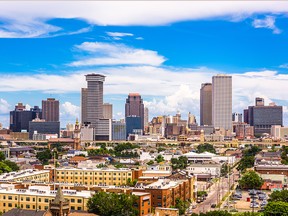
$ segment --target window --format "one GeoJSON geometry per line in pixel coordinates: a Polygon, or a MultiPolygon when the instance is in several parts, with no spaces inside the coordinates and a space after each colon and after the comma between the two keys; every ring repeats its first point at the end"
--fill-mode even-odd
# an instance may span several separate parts
{"type": "Polygon", "coordinates": [[[32,201],[33,199],[33,202],[35,202],[35,198],[33,197],[32,201]]]}
{"type": "Polygon", "coordinates": [[[41,202],[41,198],[39,198],[38,201],[41,202]]]}
{"type": "Polygon", "coordinates": [[[73,197],[71,200],[71,203],[75,203],[75,199],[73,197]]]}
{"type": "Polygon", "coordinates": [[[73,206],[71,206],[71,210],[75,210],[75,207],[73,206]]]}
{"type": "Polygon", "coordinates": [[[26,197],[26,201],[30,201],[30,197],[26,197]]]}
{"type": "Polygon", "coordinates": [[[80,207],[78,207],[77,210],[82,210],[82,208],[80,207]]]}
{"type": "Polygon", "coordinates": [[[6,199],[6,196],[4,194],[3,199],[6,199]]]}
{"type": "Polygon", "coordinates": [[[47,198],[43,201],[47,203],[50,201],[47,199],[47,198]]]}
{"type": "Polygon", "coordinates": [[[83,200],[79,199],[78,198],[77,203],[82,203],[82,201],[83,200]]]}
{"type": "Polygon", "coordinates": [[[8,203],[8,207],[12,207],[12,203],[8,203]]]}
{"type": "Polygon", "coordinates": [[[32,208],[35,209],[35,205],[34,204],[32,208]]]}
{"type": "Polygon", "coordinates": [[[12,196],[8,196],[8,200],[12,200],[12,196]]]}
{"type": "Polygon", "coordinates": [[[26,209],[30,209],[30,205],[27,204],[26,207],[26,209]]]}

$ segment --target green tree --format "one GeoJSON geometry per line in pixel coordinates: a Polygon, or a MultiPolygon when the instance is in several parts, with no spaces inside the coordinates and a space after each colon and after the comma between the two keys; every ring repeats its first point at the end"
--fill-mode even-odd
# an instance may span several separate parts
{"type": "Polygon", "coordinates": [[[231,216],[232,214],[227,211],[221,211],[223,210],[219,211],[221,210],[217,211],[212,211],[204,213],[200,213],[199,216],[231,216]]]}
{"type": "Polygon", "coordinates": [[[12,170],[9,166],[2,161],[0,161],[0,174],[5,173],[11,172],[12,170]]]}
{"type": "Polygon", "coordinates": [[[206,152],[214,153],[215,155],[216,151],[213,145],[212,145],[208,143],[203,143],[205,144],[201,144],[197,146],[197,153],[201,153],[206,152]]]}
{"type": "Polygon", "coordinates": [[[138,180],[139,179],[134,179],[132,182],[131,178],[128,178],[127,181],[126,185],[133,187],[135,186],[138,180]]]}
{"type": "Polygon", "coordinates": [[[248,168],[250,168],[254,166],[255,157],[253,155],[251,156],[246,156],[242,157],[237,167],[237,171],[238,170],[242,172],[246,170],[248,168]]]}
{"type": "Polygon", "coordinates": [[[153,160],[149,160],[151,161],[147,162],[147,166],[148,164],[149,166],[154,164],[154,161],[153,160]]]}
{"type": "Polygon", "coordinates": [[[137,209],[132,206],[137,203],[137,197],[133,195],[122,194],[99,192],[89,199],[87,203],[88,210],[91,214],[92,213],[98,214],[102,216],[124,216],[128,215],[135,216],[139,214],[137,209]]]}
{"type": "Polygon", "coordinates": [[[166,160],[164,158],[162,155],[158,155],[155,159],[155,161],[158,163],[160,163],[166,160]]]}
{"type": "Polygon", "coordinates": [[[288,190],[284,190],[280,191],[275,191],[271,194],[270,195],[269,201],[275,202],[280,201],[284,202],[288,202],[288,190]]]}
{"type": "Polygon", "coordinates": [[[52,158],[52,154],[50,149],[46,149],[46,150],[39,152],[36,154],[37,159],[40,160],[43,165],[47,165],[49,160],[52,158]]]}
{"type": "Polygon", "coordinates": [[[280,201],[276,202],[269,202],[265,208],[264,211],[264,216],[279,216],[288,215],[288,203],[280,201]]]}
{"type": "Polygon", "coordinates": [[[181,215],[185,214],[186,209],[189,207],[190,203],[188,201],[184,201],[178,198],[176,198],[176,202],[175,209],[176,207],[179,211],[179,215],[181,215]]]}
{"type": "Polygon", "coordinates": [[[249,171],[245,173],[239,181],[239,184],[241,188],[248,189],[256,189],[260,188],[263,184],[264,182],[262,178],[254,171],[249,171]]]}
{"type": "Polygon", "coordinates": [[[18,165],[14,162],[7,160],[5,160],[4,163],[11,168],[12,171],[18,171],[19,169],[18,165]]]}
{"type": "Polygon", "coordinates": [[[205,191],[197,191],[197,197],[200,197],[208,195],[207,194],[207,192],[205,191]]]}
{"type": "Polygon", "coordinates": [[[226,163],[222,165],[221,168],[221,176],[224,176],[228,174],[228,164],[226,163]]]}
{"type": "Polygon", "coordinates": [[[1,150],[0,152],[0,161],[4,161],[6,159],[5,155],[1,150]]]}
{"type": "Polygon", "coordinates": [[[181,156],[177,159],[178,158],[172,158],[171,160],[173,170],[174,169],[185,169],[188,165],[188,158],[185,156],[181,156]]]}

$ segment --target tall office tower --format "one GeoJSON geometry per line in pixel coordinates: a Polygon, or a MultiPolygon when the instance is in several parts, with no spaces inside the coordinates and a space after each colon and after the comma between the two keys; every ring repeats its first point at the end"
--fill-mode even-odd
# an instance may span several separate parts
{"type": "Polygon", "coordinates": [[[187,120],[189,126],[191,124],[196,124],[197,123],[196,120],[195,116],[189,112],[188,115],[188,122],[187,120]]]}
{"type": "MultiPolygon", "coordinates": [[[[140,129],[144,130],[144,106],[143,101],[139,93],[130,93],[128,96],[127,100],[126,98],[125,111],[125,117],[134,116],[140,117],[141,121],[141,127],[140,129]]],[[[137,129],[139,129],[138,127],[137,129]]]]}
{"type": "Polygon", "coordinates": [[[103,115],[104,119],[113,119],[113,108],[112,104],[108,103],[104,103],[103,106],[103,115]]]}
{"type": "Polygon", "coordinates": [[[232,80],[232,76],[224,75],[225,74],[220,74],[212,77],[212,123],[214,127],[218,127],[225,130],[232,131],[232,80]]]}
{"type": "Polygon", "coordinates": [[[200,94],[200,125],[212,125],[212,84],[210,83],[204,83],[201,85],[200,94]]]}
{"type": "Polygon", "coordinates": [[[84,125],[88,122],[87,119],[87,95],[88,89],[86,88],[81,88],[81,124],[84,125]]]}
{"type": "Polygon", "coordinates": [[[145,128],[148,127],[149,123],[149,110],[146,106],[144,109],[144,126],[145,128]]]}
{"type": "Polygon", "coordinates": [[[18,103],[13,111],[10,111],[10,130],[14,132],[29,131],[29,122],[36,118],[37,116],[40,117],[41,117],[41,111],[38,106],[35,106],[29,110],[24,109],[27,108],[22,103],[18,103]]]}
{"type": "Polygon", "coordinates": [[[47,98],[47,100],[42,100],[42,119],[45,119],[46,122],[58,122],[59,120],[59,100],[55,100],[55,98],[47,98]]]}
{"type": "Polygon", "coordinates": [[[255,106],[264,106],[264,98],[256,97],[255,100],[255,106]]]}
{"type": "Polygon", "coordinates": [[[86,89],[82,89],[81,94],[82,92],[81,99],[81,106],[82,117],[81,121],[82,123],[86,122],[90,122],[91,123],[91,127],[95,128],[97,123],[99,119],[103,119],[103,82],[105,81],[105,77],[104,75],[96,74],[87,74],[86,77],[87,84],[87,88],[86,89]]]}
{"type": "Polygon", "coordinates": [[[269,106],[261,105],[257,106],[257,102],[255,106],[249,106],[248,109],[248,123],[252,126],[254,126],[254,134],[260,135],[263,133],[270,133],[272,125],[279,125],[283,126],[283,108],[282,106],[278,106],[274,103],[270,103],[269,106]]]}
{"type": "Polygon", "coordinates": [[[242,113],[232,113],[232,121],[235,122],[242,122],[242,113]]]}
{"type": "Polygon", "coordinates": [[[244,119],[243,118],[244,123],[250,124],[249,123],[249,114],[248,109],[244,109],[243,111],[244,119]]]}

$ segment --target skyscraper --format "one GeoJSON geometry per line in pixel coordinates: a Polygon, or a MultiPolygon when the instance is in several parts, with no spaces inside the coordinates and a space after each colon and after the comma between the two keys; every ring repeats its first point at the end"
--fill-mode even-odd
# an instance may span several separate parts
{"type": "Polygon", "coordinates": [[[55,98],[47,98],[47,100],[42,100],[42,119],[45,119],[46,122],[58,122],[59,120],[59,100],[55,100],[55,98]]]}
{"type": "Polygon", "coordinates": [[[221,74],[212,77],[212,123],[214,127],[218,127],[221,129],[232,131],[232,76],[221,74]]]}
{"type": "Polygon", "coordinates": [[[130,93],[128,96],[127,100],[126,98],[125,111],[125,117],[134,116],[140,117],[141,121],[141,127],[140,129],[144,130],[144,106],[143,101],[139,93],[130,93]]]}
{"type": "Polygon", "coordinates": [[[103,115],[104,119],[112,119],[113,117],[113,108],[112,104],[108,103],[104,103],[103,106],[103,115]]]}
{"type": "Polygon", "coordinates": [[[103,119],[103,82],[105,81],[105,77],[104,75],[96,74],[87,74],[86,77],[87,84],[87,88],[82,88],[81,93],[81,120],[82,124],[85,122],[90,122],[92,127],[95,127],[99,119],[103,119]]]}
{"type": "Polygon", "coordinates": [[[200,125],[212,125],[212,84],[210,83],[204,83],[201,85],[200,94],[200,125]]]}

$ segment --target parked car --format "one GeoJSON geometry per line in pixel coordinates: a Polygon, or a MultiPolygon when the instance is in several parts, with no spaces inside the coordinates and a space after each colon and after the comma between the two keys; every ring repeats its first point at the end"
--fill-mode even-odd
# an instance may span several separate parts
{"type": "Polygon", "coordinates": [[[216,204],[211,204],[211,208],[216,208],[216,204]]]}
{"type": "Polygon", "coordinates": [[[251,203],[250,206],[250,208],[258,208],[259,206],[259,204],[255,203],[251,203]]]}

